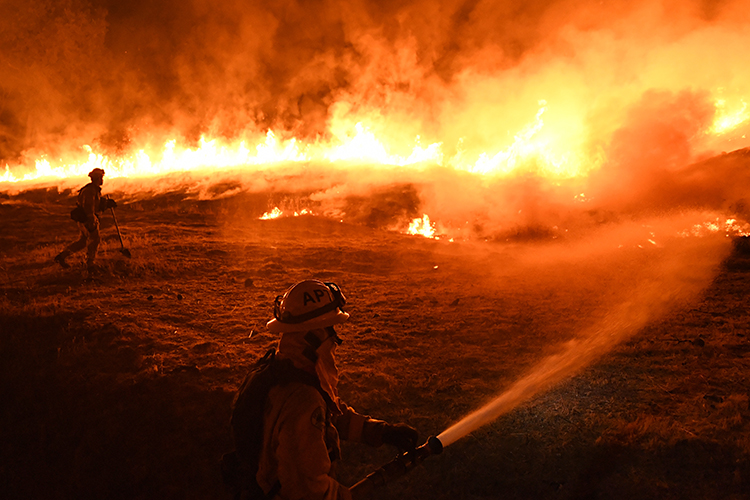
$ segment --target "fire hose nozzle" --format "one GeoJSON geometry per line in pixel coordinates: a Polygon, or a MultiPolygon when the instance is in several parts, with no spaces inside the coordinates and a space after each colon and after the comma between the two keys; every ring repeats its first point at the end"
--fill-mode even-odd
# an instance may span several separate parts
{"type": "Polygon", "coordinates": [[[412,470],[428,456],[442,453],[443,449],[442,442],[435,436],[431,436],[424,444],[411,451],[406,452],[400,455],[390,462],[370,474],[350,488],[353,500],[365,500],[370,498],[374,489],[380,487],[412,470]]]}

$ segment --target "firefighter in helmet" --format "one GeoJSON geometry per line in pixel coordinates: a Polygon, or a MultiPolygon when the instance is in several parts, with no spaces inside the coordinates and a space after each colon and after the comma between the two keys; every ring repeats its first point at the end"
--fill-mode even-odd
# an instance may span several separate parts
{"type": "Polygon", "coordinates": [[[92,181],[79,190],[76,211],[80,216],[75,218],[78,225],[80,235],[78,240],[69,245],[53,259],[63,268],[68,268],[67,257],[87,247],[87,269],[93,272],[95,258],[100,241],[99,224],[99,213],[110,208],[118,206],[114,200],[101,197],[101,189],[105,172],[100,168],[94,168],[88,175],[92,181]]]}
{"type": "Polygon", "coordinates": [[[291,360],[294,366],[314,376],[318,383],[316,387],[303,383],[291,383],[271,387],[265,402],[262,430],[262,445],[258,459],[257,482],[266,497],[287,500],[350,500],[350,490],[336,481],[331,475],[332,463],[340,456],[339,439],[364,443],[373,446],[391,444],[403,450],[415,449],[419,433],[413,428],[404,424],[391,424],[358,414],[339,399],[337,387],[339,378],[335,358],[335,350],[342,341],[335,328],[349,319],[349,314],[343,311],[345,297],[337,285],[316,280],[304,280],[290,287],[283,295],[276,298],[274,316],[267,324],[269,331],[281,334],[276,357],[280,360],[291,360]]]}

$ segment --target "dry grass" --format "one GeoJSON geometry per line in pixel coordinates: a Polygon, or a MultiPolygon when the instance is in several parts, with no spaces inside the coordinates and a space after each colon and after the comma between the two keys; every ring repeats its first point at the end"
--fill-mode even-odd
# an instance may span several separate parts
{"type": "MultiPolygon", "coordinates": [[[[425,437],[439,432],[491,398],[589,324],[594,323],[648,275],[653,255],[623,251],[609,260],[528,263],[531,247],[508,245],[454,245],[311,217],[265,222],[256,220],[266,205],[236,198],[213,203],[152,201],[119,208],[119,223],[134,258],[124,259],[109,219],[103,220],[102,274],[86,281],[80,262],[65,272],[51,264],[52,257],[76,234],[66,217],[67,196],[44,192],[24,195],[26,204],[1,204],[0,232],[8,237],[0,248],[0,384],[2,447],[0,478],[11,498],[225,498],[216,465],[221,454],[231,448],[228,425],[230,400],[249,363],[277,340],[264,330],[274,296],[296,280],[312,276],[339,282],[349,299],[353,320],[342,329],[345,342],[340,349],[341,393],[350,405],[373,416],[414,424],[425,437]]],[[[462,439],[381,493],[383,499],[594,498],[746,498],[750,490],[749,319],[746,303],[749,268],[744,255],[734,253],[702,296],[649,321],[638,333],[576,375],[462,439]]],[[[346,445],[339,475],[349,485],[394,456],[394,450],[346,445]]]]}

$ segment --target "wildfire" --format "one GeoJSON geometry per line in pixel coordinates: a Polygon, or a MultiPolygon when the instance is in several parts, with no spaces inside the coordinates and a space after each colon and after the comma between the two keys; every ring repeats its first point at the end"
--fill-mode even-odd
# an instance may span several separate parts
{"type": "Polygon", "coordinates": [[[438,239],[435,235],[435,224],[431,222],[429,216],[424,213],[422,218],[417,218],[413,219],[408,228],[406,232],[407,234],[416,235],[420,235],[426,238],[433,238],[438,239]]]}
{"type": "Polygon", "coordinates": [[[744,123],[750,120],[750,113],[747,109],[747,103],[741,99],[741,106],[737,109],[730,110],[725,99],[716,99],[716,116],[713,124],[709,132],[718,135],[727,133],[737,128],[744,123]]]}
{"type": "MultiPolygon", "coordinates": [[[[270,220],[279,218],[286,215],[280,208],[274,207],[270,212],[266,212],[258,218],[261,220],[270,220]]],[[[305,208],[299,211],[295,211],[290,215],[296,217],[304,215],[316,215],[313,211],[305,208]]]]}
{"type": "Polygon", "coordinates": [[[691,237],[689,236],[700,237],[712,233],[725,232],[727,237],[736,236],[750,236],[750,224],[746,223],[740,223],[737,219],[731,218],[724,220],[717,217],[713,220],[702,223],[693,225],[690,229],[680,232],[678,236],[685,237],[691,237]]]}
{"type": "MultiPolygon", "coordinates": [[[[83,177],[94,168],[106,169],[108,178],[125,177],[137,178],[158,176],[174,172],[236,168],[257,170],[283,163],[327,162],[349,164],[353,163],[392,166],[415,166],[426,163],[444,166],[485,176],[505,176],[528,170],[548,178],[568,178],[582,176],[601,165],[603,158],[586,156],[572,146],[566,149],[556,144],[565,131],[548,128],[543,118],[550,105],[546,100],[540,100],[535,118],[513,135],[513,142],[493,153],[479,152],[468,153],[464,148],[463,138],[459,138],[455,155],[446,157],[442,142],[434,142],[426,146],[421,145],[421,136],[416,136],[406,155],[394,154],[388,140],[377,136],[368,125],[361,121],[356,122],[347,132],[342,124],[332,124],[331,128],[336,132],[329,141],[304,142],[294,138],[282,139],[270,129],[260,140],[248,138],[228,143],[202,136],[195,148],[178,146],[176,139],[167,141],[160,150],[139,149],[128,155],[112,157],[96,151],[89,145],[82,146],[79,152],[70,156],[79,158],[71,161],[60,159],[56,163],[44,155],[35,161],[35,169],[19,176],[6,165],[0,183],[34,182],[52,178],[62,179],[83,177]]],[[[716,119],[706,132],[717,137],[736,129],[750,120],[750,113],[743,99],[739,108],[730,107],[725,99],[716,99],[716,119]]]]}
{"type": "Polygon", "coordinates": [[[263,220],[267,220],[276,219],[282,216],[283,212],[277,207],[273,207],[275,208],[269,212],[266,212],[258,219],[263,220]]]}
{"type": "Polygon", "coordinates": [[[555,155],[550,146],[550,141],[540,138],[539,133],[544,127],[543,115],[546,109],[547,103],[544,99],[539,102],[540,107],[533,122],[528,124],[514,136],[514,143],[490,157],[486,153],[482,153],[476,163],[466,168],[471,172],[484,174],[495,173],[507,174],[513,171],[524,162],[535,161],[542,171],[552,175],[569,174],[576,175],[577,167],[571,167],[568,155],[555,155]]]}
{"type": "Polygon", "coordinates": [[[54,164],[45,155],[35,161],[35,170],[17,177],[6,164],[4,173],[0,178],[1,183],[29,182],[51,178],[83,177],[93,168],[106,169],[108,178],[125,177],[151,177],[176,172],[204,169],[253,168],[257,169],[283,163],[327,162],[336,163],[361,163],[389,166],[412,166],[426,163],[444,165],[482,175],[508,175],[526,165],[533,164],[534,170],[548,176],[569,177],[583,173],[582,166],[572,161],[570,153],[558,154],[552,152],[548,141],[539,137],[544,125],[542,118],[547,106],[546,101],[540,101],[541,106],[534,120],[517,133],[512,144],[492,155],[481,153],[472,159],[461,147],[461,138],[456,155],[446,159],[441,142],[435,142],[423,147],[420,136],[416,136],[408,155],[392,154],[384,139],[379,139],[364,122],[357,122],[349,133],[341,132],[341,126],[334,127],[338,132],[330,142],[303,143],[295,138],[281,139],[270,129],[263,139],[251,147],[249,139],[227,144],[218,140],[201,137],[197,148],[178,147],[176,139],[167,141],[159,152],[140,149],[129,155],[112,157],[96,152],[90,145],[84,145],[76,156],[84,156],[83,160],[67,162],[61,159],[54,164]]]}

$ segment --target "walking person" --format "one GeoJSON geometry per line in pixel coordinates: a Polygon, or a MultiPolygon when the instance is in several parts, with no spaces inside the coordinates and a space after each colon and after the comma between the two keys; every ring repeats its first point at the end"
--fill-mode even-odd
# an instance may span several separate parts
{"type": "Polygon", "coordinates": [[[80,236],[78,240],[70,244],[60,253],[53,260],[65,269],[70,267],[66,260],[70,255],[87,247],[87,270],[92,273],[95,269],[94,263],[100,241],[99,224],[99,213],[110,208],[118,206],[114,200],[101,197],[101,189],[105,172],[100,168],[94,168],[88,175],[92,181],[79,190],[77,201],[77,206],[75,212],[79,215],[75,219],[78,225],[80,236]]]}
{"type": "Polygon", "coordinates": [[[238,488],[234,488],[235,498],[294,500],[351,500],[350,490],[332,478],[332,467],[340,455],[340,439],[364,443],[376,447],[386,443],[404,450],[414,450],[419,435],[414,428],[404,424],[390,424],[357,413],[340,399],[338,393],[339,374],[334,353],[342,341],[334,327],[348,320],[349,314],[343,311],[345,297],[337,285],[316,280],[305,280],[294,285],[275,300],[274,317],[266,324],[269,331],[281,334],[277,352],[271,348],[244,381],[235,400],[231,422],[236,452],[224,456],[232,456],[234,467],[245,475],[238,488]]]}

